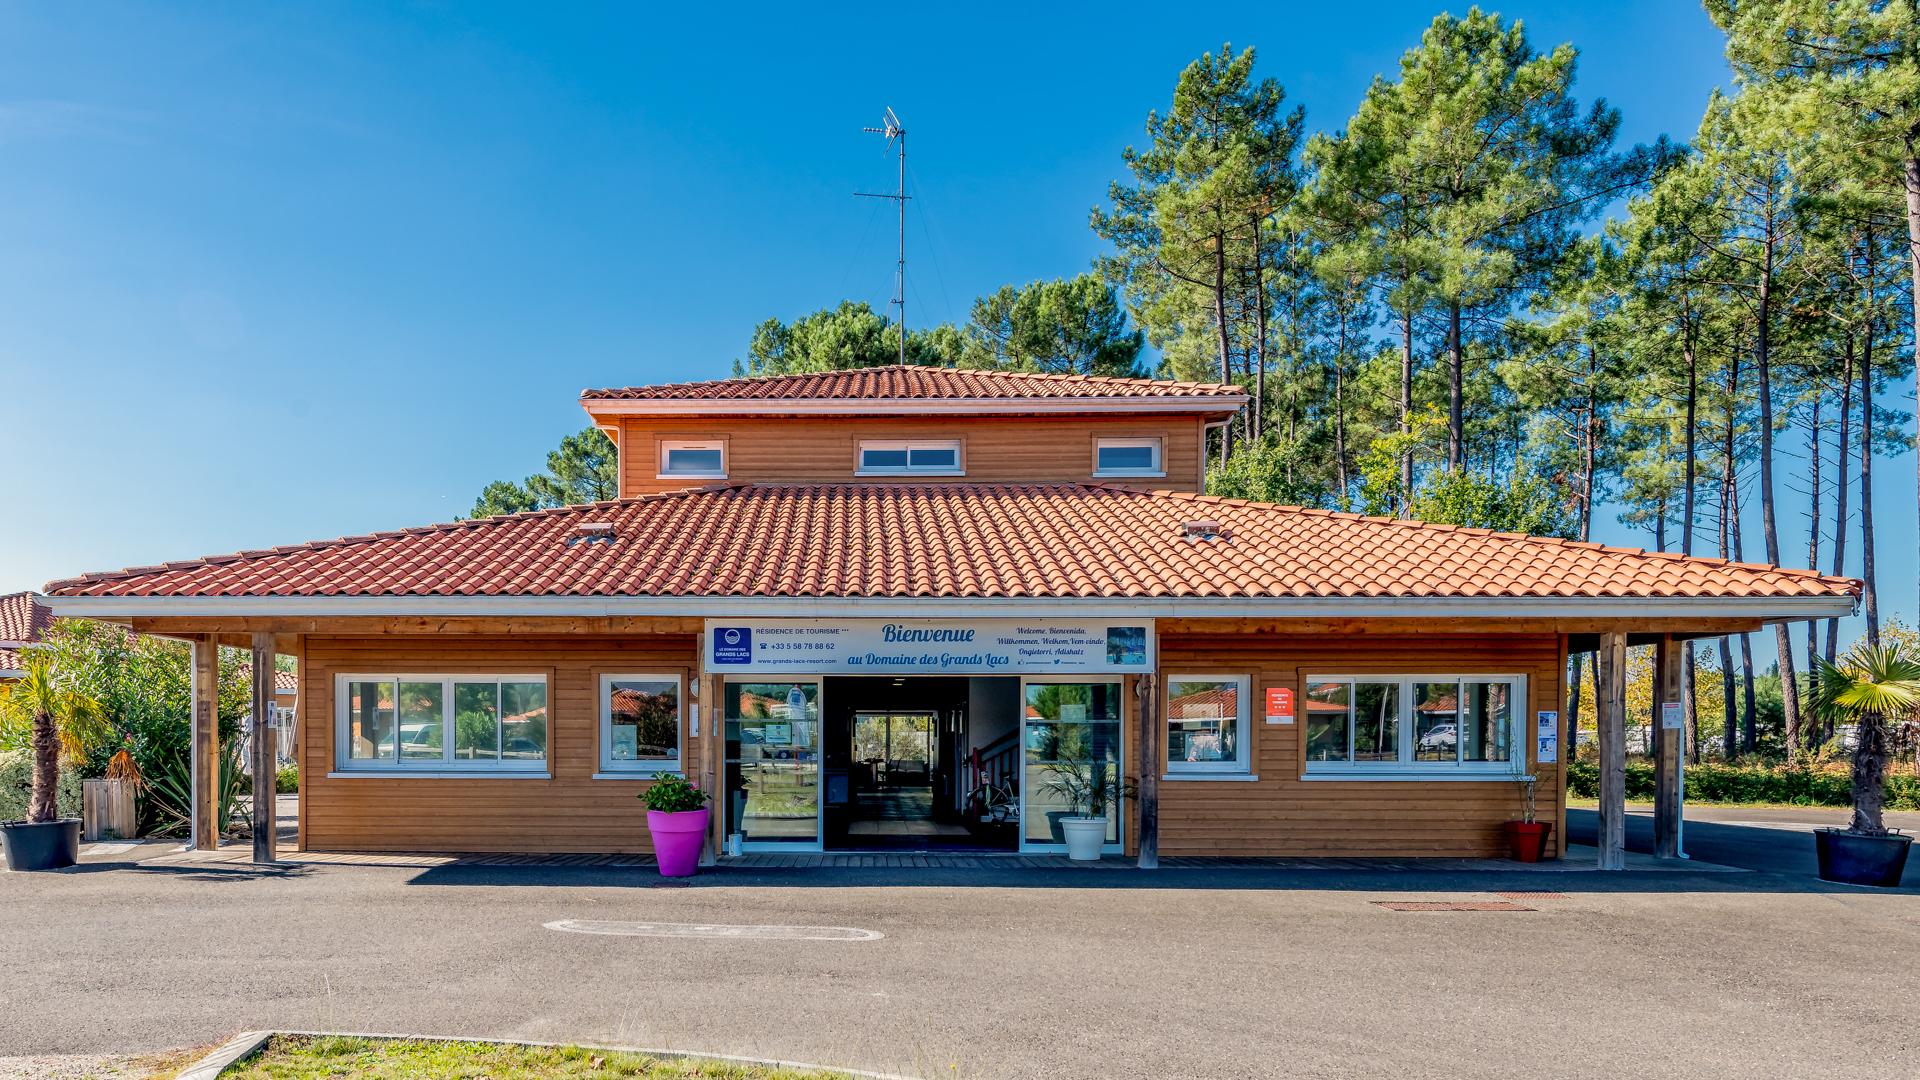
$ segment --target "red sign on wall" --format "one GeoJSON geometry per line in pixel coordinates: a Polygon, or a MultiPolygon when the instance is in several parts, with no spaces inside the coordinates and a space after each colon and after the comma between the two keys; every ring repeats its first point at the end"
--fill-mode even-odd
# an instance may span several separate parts
{"type": "Polygon", "coordinates": [[[1266,688],[1266,718],[1268,723],[1292,723],[1294,719],[1294,690],[1290,687],[1281,686],[1266,688]]]}

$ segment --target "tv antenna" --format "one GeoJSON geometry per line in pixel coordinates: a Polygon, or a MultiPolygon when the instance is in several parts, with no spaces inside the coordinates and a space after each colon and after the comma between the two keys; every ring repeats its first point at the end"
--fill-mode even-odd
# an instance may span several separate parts
{"type": "Polygon", "coordinates": [[[898,213],[898,250],[895,293],[890,305],[897,308],[899,336],[899,363],[906,364],[907,328],[905,314],[905,212],[908,196],[905,189],[906,130],[894,111],[887,107],[882,126],[863,128],[863,132],[882,134],[890,145],[897,143],[898,175],[897,190],[893,194],[856,192],[856,196],[891,200],[895,201],[898,213]]]}

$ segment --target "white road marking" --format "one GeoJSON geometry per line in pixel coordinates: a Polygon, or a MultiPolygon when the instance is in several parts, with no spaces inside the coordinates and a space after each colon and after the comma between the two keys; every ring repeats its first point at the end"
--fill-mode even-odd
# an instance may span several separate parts
{"type": "Polygon", "coordinates": [[[878,940],[885,936],[880,932],[863,928],[810,926],[699,924],[604,920],[580,920],[570,919],[544,923],[545,928],[555,931],[596,935],[747,940],[867,941],[878,940]]]}

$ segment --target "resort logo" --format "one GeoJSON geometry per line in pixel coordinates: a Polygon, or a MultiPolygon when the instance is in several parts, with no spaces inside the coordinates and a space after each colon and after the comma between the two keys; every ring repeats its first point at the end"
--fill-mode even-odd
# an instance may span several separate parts
{"type": "Polygon", "coordinates": [[[933,629],[913,628],[894,623],[884,624],[882,632],[883,641],[888,644],[909,643],[969,643],[974,640],[976,632],[974,628],[945,628],[933,629]]]}
{"type": "Polygon", "coordinates": [[[751,629],[743,627],[724,627],[713,630],[713,660],[715,664],[751,664],[751,629]]]}

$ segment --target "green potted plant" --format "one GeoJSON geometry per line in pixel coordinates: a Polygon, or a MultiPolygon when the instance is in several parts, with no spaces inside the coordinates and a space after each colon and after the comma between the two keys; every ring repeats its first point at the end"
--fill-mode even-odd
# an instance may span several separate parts
{"type": "Polygon", "coordinates": [[[1046,788],[1070,809],[1059,819],[1059,827],[1066,846],[1069,859],[1076,861],[1097,861],[1101,856],[1108,832],[1109,812],[1116,812],[1128,792],[1125,783],[1111,763],[1102,761],[1068,761],[1047,765],[1046,788]]]}
{"type": "Polygon", "coordinates": [[[706,805],[712,797],[677,773],[660,773],[639,796],[647,810],[648,826],[660,872],[664,877],[691,877],[696,872],[710,813],[706,805]]]}
{"type": "Polygon", "coordinates": [[[66,684],[47,653],[27,652],[24,677],[0,693],[0,726],[14,734],[24,729],[33,760],[33,784],[28,816],[24,821],[0,823],[0,840],[10,870],[44,870],[73,866],[77,860],[82,820],[58,817],[56,805],[60,760],[76,761],[111,732],[100,703],[66,684]]]}
{"type": "Polygon", "coordinates": [[[1542,859],[1552,823],[1538,822],[1535,781],[1532,776],[1518,777],[1522,804],[1521,818],[1504,822],[1503,830],[1508,842],[1511,857],[1516,861],[1532,863],[1542,859]]]}
{"type": "Polygon", "coordinates": [[[1896,645],[1859,644],[1834,665],[1816,657],[1811,710],[1826,724],[1854,724],[1855,736],[1851,766],[1852,820],[1847,828],[1815,831],[1819,876],[1825,880],[1859,885],[1898,887],[1913,838],[1884,826],[1885,778],[1891,754],[1888,735],[1888,723],[1920,712],[1920,662],[1896,645]]]}

